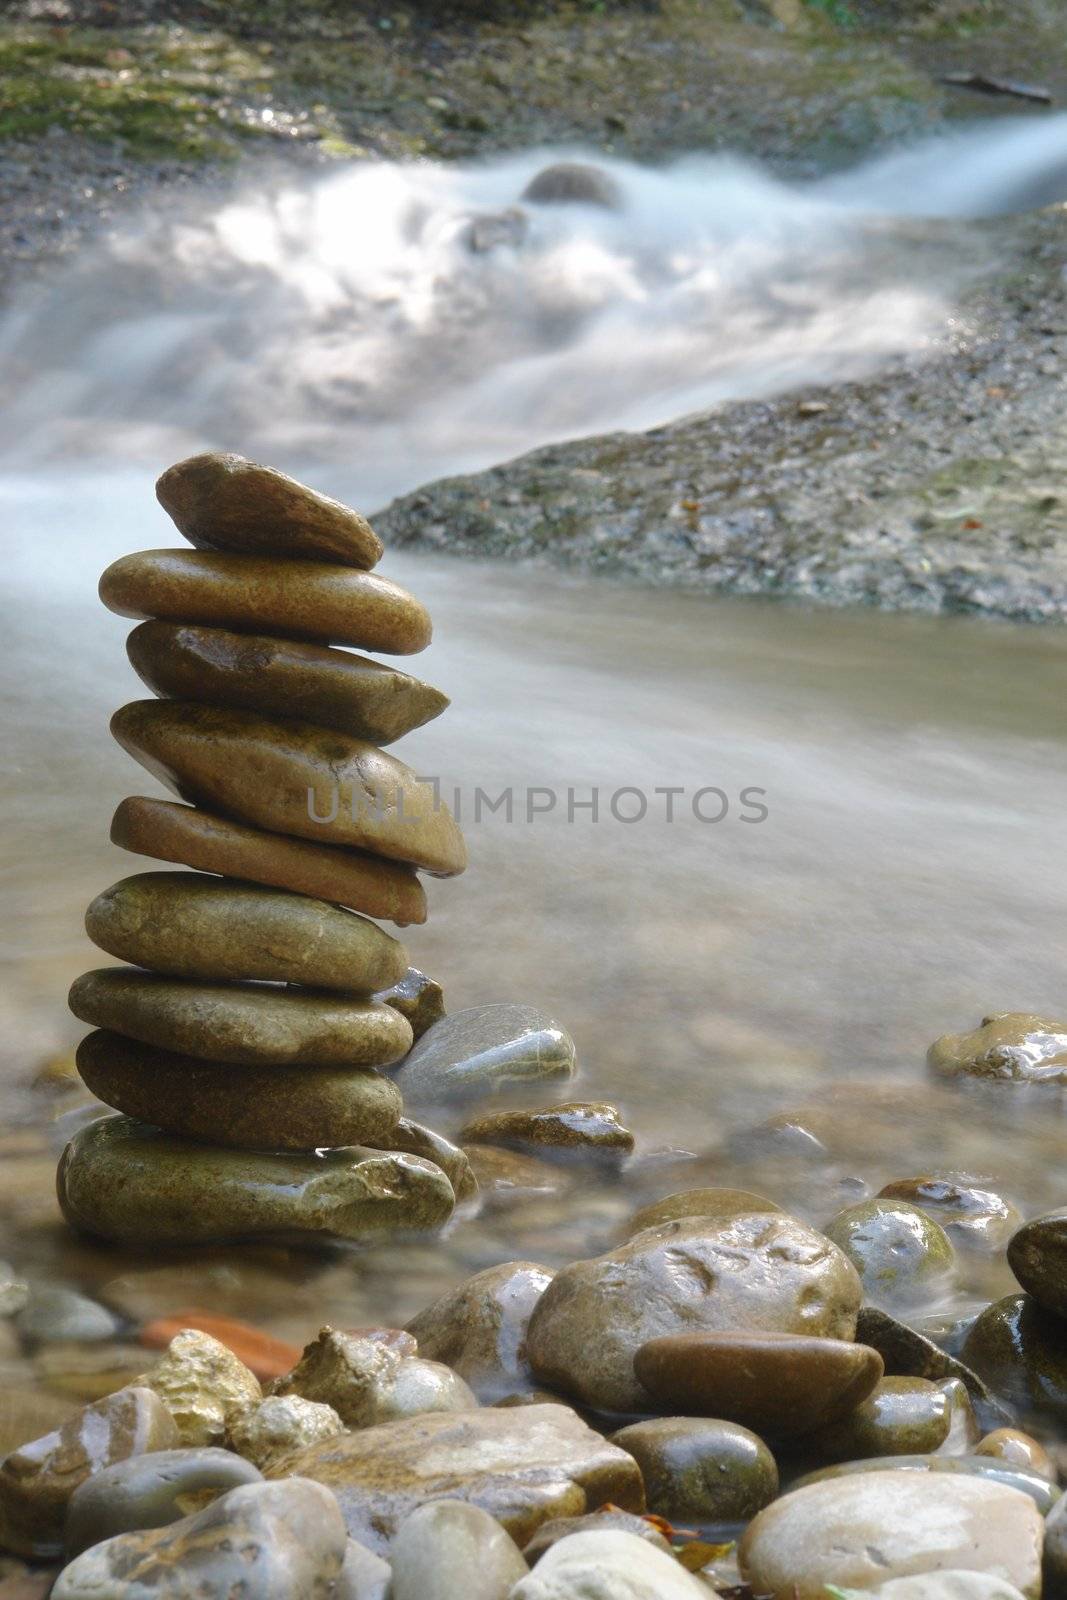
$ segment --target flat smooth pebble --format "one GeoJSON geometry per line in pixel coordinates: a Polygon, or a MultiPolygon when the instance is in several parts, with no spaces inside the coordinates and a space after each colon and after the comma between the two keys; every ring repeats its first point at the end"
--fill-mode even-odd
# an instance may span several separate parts
{"type": "Polygon", "coordinates": [[[351,734],[379,745],[390,743],[439,715],[450,703],[444,693],[389,665],[330,646],[153,619],[137,626],[127,639],[127,655],[144,684],[163,698],[199,701],[298,719],[351,734]]]}
{"type": "Polygon", "coordinates": [[[153,618],[350,646],[388,654],[414,654],[428,646],[433,631],[428,613],[414,597],[387,579],[342,565],[240,554],[158,549],[129,554],[114,562],[100,578],[99,597],[110,611],[141,620],[153,618]]]}
{"type": "Polygon", "coordinates": [[[199,1509],[207,1497],[216,1497],[244,1484],[262,1481],[256,1466],[231,1451],[212,1447],[157,1451],[118,1462],[95,1473],[74,1492],[67,1509],[63,1540],[68,1560],[93,1545],[126,1532],[166,1526],[199,1509]]]}
{"type": "Polygon", "coordinates": [[[571,1077],[575,1067],[575,1045],[568,1032],[558,1022],[533,1007],[510,1004],[489,1004],[454,1012],[438,1021],[417,1041],[396,1075],[406,1098],[416,1102],[461,1101],[481,1095],[489,1095],[506,1085],[571,1077]]]}
{"type": "Polygon", "coordinates": [[[175,1138],[126,1116],[105,1116],[83,1127],[65,1148],[57,1177],[60,1206],[71,1225],[80,1232],[143,1248],[308,1234],[359,1240],[397,1231],[439,1228],[453,1212],[455,1197],[446,1175],[430,1163],[404,1153],[384,1153],[358,1147],[307,1154],[281,1154],[227,1150],[175,1138]]]}
{"type": "Polygon", "coordinates": [[[389,986],[408,970],[405,947],[368,919],[323,900],[194,872],[148,872],[125,878],[96,896],[86,911],[86,931],[94,943],[118,959],[168,976],[210,980],[266,980],[368,995],[389,986]]]}
{"type": "Polygon", "coordinates": [[[284,722],[253,712],[183,701],[133,701],[112,715],[111,730],[118,742],[155,777],[172,787],[180,797],[268,831],[302,837],[316,844],[360,848],[447,877],[466,867],[466,850],[459,828],[431,784],[420,782],[409,767],[366,741],[305,722],[284,722]]]}
{"type": "Polygon", "coordinates": [[[592,1530],[571,1535],[555,1544],[541,1557],[532,1573],[513,1589],[509,1600],[707,1600],[708,1588],[685,1570],[676,1559],[633,1534],[612,1530],[592,1530]]]}
{"type": "Polygon", "coordinates": [[[209,452],[183,459],[165,470],[156,483],[156,496],[184,537],[195,547],[345,563],[361,569],[371,569],[384,553],[381,542],[362,514],[276,470],[233,453],[209,452]]]}
{"type": "MultiPolygon", "coordinates": [[[[465,1152],[439,1132],[402,1116],[387,1134],[371,1142],[380,1148],[395,1151],[405,1151],[434,1163],[446,1173],[453,1187],[458,1202],[472,1200],[479,1192],[479,1184],[470,1160],[465,1152]]],[[[380,996],[385,1003],[391,1003],[380,996]]]]}
{"type": "Polygon", "coordinates": [[[393,1574],[392,1600],[506,1600],[514,1586],[529,1570],[517,1546],[494,1518],[476,1505],[454,1500],[439,1500],[416,1508],[401,1525],[389,1553],[393,1574]]]}
{"type": "Polygon", "coordinates": [[[466,1124],[457,1135],[461,1144],[484,1144],[531,1150],[548,1158],[585,1159],[620,1158],[634,1149],[634,1136],[621,1122],[617,1108],[607,1103],[566,1102],[528,1110],[517,1109],[485,1114],[466,1124]]]}
{"type": "Polygon", "coordinates": [[[138,795],[121,801],[112,819],[110,840],[117,846],[137,854],[178,863],[207,872],[292,891],[352,908],[359,912],[404,926],[426,922],[426,894],[412,867],[365,852],[327,844],[313,843],[250,827],[192,806],[138,795]]]}
{"type": "Polygon", "coordinates": [[[410,1047],[411,1031],[407,1020],[382,1003],[320,991],[305,991],[263,984],[213,983],[164,977],[135,968],[100,968],[77,978],[69,994],[70,1008],[81,1020],[164,1050],[233,1065],[345,1067],[386,1065],[401,1059],[410,1047]]]}

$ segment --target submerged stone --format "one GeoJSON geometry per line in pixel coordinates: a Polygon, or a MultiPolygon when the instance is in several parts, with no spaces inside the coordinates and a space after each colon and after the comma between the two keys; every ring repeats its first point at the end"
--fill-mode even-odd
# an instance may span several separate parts
{"type": "Polygon", "coordinates": [[[107,1116],[83,1127],[65,1149],[57,1176],[60,1205],[72,1226],[84,1233],[142,1247],[226,1241],[259,1236],[320,1235],[359,1240],[394,1231],[433,1229],[445,1223],[454,1208],[454,1193],[444,1173],[430,1163],[404,1153],[384,1153],[359,1147],[306,1154],[255,1153],[216,1148],[175,1138],[124,1116],[107,1116]]]}
{"type": "Polygon", "coordinates": [[[764,1197],[742,1190],[710,1187],[692,1189],[675,1193],[647,1205],[635,1213],[627,1226],[629,1238],[644,1230],[675,1220],[696,1217],[705,1217],[720,1221],[751,1213],[781,1213],[782,1208],[764,1197]]]}
{"type": "Polygon", "coordinates": [[[161,1049],[214,1062],[248,1066],[350,1067],[385,1065],[401,1059],[410,1046],[411,1032],[407,1020],[382,1003],[330,993],[256,983],[219,983],[163,977],[135,968],[102,968],[83,974],[70,989],[69,1008],[82,1020],[161,1049]]]}
{"type": "Polygon", "coordinates": [[[1004,1080],[1067,1085],[1067,1023],[1028,1013],[1000,1013],[983,1018],[980,1026],[971,1033],[941,1036],[930,1048],[927,1059],[931,1070],[941,1077],[951,1078],[963,1076],[991,1080],[1004,1080]]]}
{"type": "Polygon", "coordinates": [[[117,741],[158,779],[171,785],[183,798],[264,829],[308,839],[317,844],[360,848],[445,876],[463,871],[467,853],[458,826],[430,783],[420,782],[412,770],[394,757],[363,740],[304,722],[284,723],[253,712],[183,702],[151,700],[130,703],[115,713],[110,726],[117,741]]]}
{"type": "Polygon", "coordinates": [[[945,1231],[929,1215],[903,1200],[874,1198],[843,1209],[827,1225],[823,1232],[844,1251],[859,1272],[867,1297],[876,1304],[909,1307],[925,1303],[943,1293],[955,1267],[955,1254],[945,1231]]]}
{"type": "Polygon", "coordinates": [[[462,1144],[487,1144],[532,1151],[550,1158],[618,1158],[632,1152],[634,1145],[634,1135],[621,1124],[617,1108],[605,1103],[568,1102],[530,1110],[512,1110],[486,1114],[465,1125],[458,1136],[462,1144]]]}
{"type": "Polygon", "coordinates": [[[129,851],[237,879],[244,879],[337,903],[402,926],[424,923],[427,915],[425,891],[411,866],[356,850],[287,837],[248,826],[184,804],[136,795],[120,802],[111,824],[111,842],[129,851]]]}
{"type": "Polygon", "coordinates": [[[232,453],[210,452],[186,458],[169,467],[156,481],[157,498],[183,536],[197,548],[345,563],[364,570],[374,567],[384,548],[365,518],[339,501],[315,491],[278,470],[232,453]]]}
{"type": "Polygon", "coordinates": [[[575,1046],[568,1032],[553,1019],[533,1007],[509,1004],[488,1004],[455,1012],[440,1019],[418,1040],[395,1075],[405,1097],[417,1102],[454,1101],[490,1094],[508,1084],[571,1077],[575,1066],[575,1046]]]}
{"type": "Polygon", "coordinates": [[[94,943],[118,959],[172,977],[213,980],[265,980],[368,995],[393,983],[407,969],[405,948],[368,919],[325,901],[235,880],[189,872],[149,872],[125,878],[97,896],[86,911],[86,931],[94,943]]]}
{"type": "Polygon", "coordinates": [[[891,1182],[880,1191],[879,1198],[903,1199],[922,1210],[941,1226],[955,1246],[991,1252],[1001,1250],[1022,1219],[1016,1208],[996,1193],[955,1177],[927,1176],[891,1182]]]}
{"type": "Polygon", "coordinates": [[[87,1087],[108,1106],[179,1137],[242,1149],[311,1151],[319,1148],[371,1144],[385,1140],[401,1115],[402,1099],[393,1081],[370,1068],[281,1067],[224,1065],[148,1046],[101,1029],[84,1038],[77,1051],[78,1070],[87,1087]]]}

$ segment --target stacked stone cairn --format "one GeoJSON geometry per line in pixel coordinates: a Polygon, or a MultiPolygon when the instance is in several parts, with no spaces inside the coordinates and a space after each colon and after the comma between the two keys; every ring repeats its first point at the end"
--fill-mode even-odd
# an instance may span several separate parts
{"type": "Polygon", "coordinates": [[[71,987],[71,1010],[97,1029],[79,1045],[77,1067],[88,1088],[116,1112],[84,1127],[65,1149],[59,1172],[60,1205],[77,1229],[117,1241],[165,1243],[310,1231],[357,1239],[387,1228],[439,1226],[453,1210],[456,1189],[438,1160],[434,1136],[404,1119],[400,1088],[383,1070],[403,1058],[438,1007],[439,989],[409,967],[404,947],[370,918],[403,925],[425,921],[427,900],[417,871],[449,877],[467,864],[461,831],[431,785],[381,748],[445,710],[447,696],[401,671],[338,646],[407,656],[430,643],[431,619],[413,595],[371,572],[383,548],[363,516],[273,470],[232,455],[208,454],[173,465],[159,480],[157,496],[193,549],[150,550],[121,558],[102,575],[100,597],[111,611],[142,620],[128,638],[128,658],[157,698],[135,701],[116,712],[111,730],[123,748],[180,798],[126,798],[115,813],[111,839],[125,849],[194,871],[151,871],[125,878],[92,901],[85,922],[92,941],[123,963],[85,973],[71,987]]]}

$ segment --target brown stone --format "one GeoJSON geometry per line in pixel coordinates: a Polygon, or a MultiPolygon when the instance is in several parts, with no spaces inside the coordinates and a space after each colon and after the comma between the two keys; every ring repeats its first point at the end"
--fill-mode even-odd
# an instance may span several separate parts
{"type": "Polygon", "coordinates": [[[1056,1465],[1049,1453],[1039,1441],[1021,1430],[1013,1428],[1000,1428],[986,1435],[974,1447],[974,1455],[992,1458],[1008,1465],[1043,1477],[1053,1484],[1057,1484],[1058,1474],[1056,1465]]]}
{"type": "Polygon", "coordinates": [[[509,1110],[484,1115],[465,1125],[458,1136],[461,1143],[491,1145],[530,1151],[549,1157],[619,1158],[634,1148],[634,1135],[621,1125],[617,1108],[605,1103],[570,1102],[529,1110],[509,1110]]]}
{"type": "Polygon", "coordinates": [[[374,567],[384,551],[380,540],[364,517],[335,499],[319,493],[279,471],[231,453],[212,452],[192,456],[169,467],[156,482],[157,498],[184,537],[197,548],[343,563],[365,570],[374,567]]]}
{"type": "Polygon", "coordinates": [[[401,1521],[419,1505],[444,1498],[460,1499],[484,1508],[521,1546],[545,1520],[563,1516],[578,1516],[609,1501],[625,1510],[643,1511],[644,1497],[639,1468],[629,1455],[606,1442],[564,1405],[543,1405],[504,1410],[488,1408],[464,1413],[426,1415],[368,1428],[290,1456],[273,1471],[310,1478],[331,1488],[338,1498],[350,1535],[378,1552],[386,1551],[401,1521]]]}
{"type": "Polygon", "coordinates": [[[821,1428],[847,1415],[870,1395],[884,1372],[881,1358],[873,1349],[842,1340],[761,1331],[739,1332],[681,1333],[652,1340],[638,1349],[633,1363],[638,1379],[661,1406],[684,1414],[724,1418],[776,1437],[794,1437],[821,1428]]]}
{"type": "Polygon", "coordinates": [[[1067,1208],[1061,1208],[1025,1223],[1013,1236],[1007,1250],[1008,1262],[1019,1283],[1042,1308],[1061,1318],[1067,1317],[1067,1208]]]}
{"type": "Polygon", "coordinates": [[[851,1341],[862,1294],[856,1271],[829,1239],[787,1214],[750,1214],[719,1222],[702,1218],[674,1221],[644,1232],[607,1255],[569,1265],[558,1273],[533,1312],[527,1339],[532,1369],[539,1380],[601,1410],[624,1412],[651,1410],[649,1393],[634,1374],[634,1358],[641,1347],[667,1334],[777,1332],[851,1341]]]}
{"type": "Polygon", "coordinates": [[[16,1385],[7,1378],[0,1392],[0,1460],[26,1443],[39,1437],[42,1427],[55,1430],[78,1410],[77,1401],[30,1387],[21,1382],[16,1385]]]}
{"type": "Polygon", "coordinates": [[[761,1196],[742,1190],[710,1187],[692,1189],[669,1195],[640,1209],[630,1221],[627,1231],[630,1237],[648,1228],[679,1219],[703,1216],[717,1220],[727,1220],[750,1213],[780,1213],[782,1208],[761,1196]]]}
{"type": "Polygon", "coordinates": [[[935,1074],[943,1078],[967,1077],[1059,1085],[1067,1085],[1067,1022],[1027,1013],[1000,1013],[983,1018],[979,1027],[970,1033],[942,1036],[931,1045],[927,1057],[928,1065],[935,1074]]]}
{"type": "Polygon", "coordinates": [[[94,943],[118,959],[173,977],[274,981],[369,995],[389,984],[407,968],[404,947],[369,920],[324,901],[234,880],[189,872],[150,872],[125,878],[95,897],[86,913],[86,931],[94,943]]]}
{"type": "Polygon", "coordinates": [[[532,1387],[533,1379],[526,1353],[526,1332],[534,1309],[552,1279],[553,1271],[534,1262],[512,1261],[483,1270],[456,1286],[419,1313],[407,1326],[425,1356],[447,1363],[464,1377],[484,1404],[532,1387]]]}
{"type": "Polygon", "coordinates": [[[470,1161],[464,1151],[436,1131],[402,1116],[391,1129],[371,1142],[383,1150],[404,1151],[432,1162],[441,1168],[449,1178],[458,1202],[473,1199],[479,1192],[479,1185],[470,1161]]]}
{"type": "Polygon", "coordinates": [[[418,1040],[432,1025],[445,1015],[444,994],[440,984],[416,968],[411,967],[392,987],[377,994],[377,998],[399,1010],[411,1023],[414,1038],[418,1040]]]}
{"type": "Polygon", "coordinates": [[[349,1068],[225,1066],[151,1047],[101,1029],[89,1035],[78,1048],[78,1068],[87,1087],[107,1105],[175,1135],[219,1145],[256,1150],[304,1150],[372,1143],[385,1136],[401,1114],[402,1098],[390,1079],[375,1071],[349,1068]]]}
{"type": "Polygon", "coordinates": [[[82,975],[70,989],[69,1007],[81,1020],[157,1047],[211,1061],[250,1066],[378,1066],[399,1060],[410,1047],[410,1025],[397,1013],[377,1002],[265,984],[210,983],[160,977],[136,968],[99,968],[82,975]]]}
{"type": "Polygon", "coordinates": [[[77,1487],[94,1473],[118,1461],[149,1451],[173,1448],[179,1443],[176,1426],[161,1400],[148,1389],[135,1387],[121,1390],[78,1411],[54,1431],[25,1444],[0,1463],[0,1546],[22,1555],[46,1557],[60,1552],[66,1504],[77,1487]]]}
{"type": "Polygon", "coordinates": [[[884,1186],[879,1193],[879,1198],[901,1199],[909,1202],[932,1218],[942,1227],[954,1245],[991,1253],[1001,1251],[1022,1219],[1017,1209],[998,1194],[955,1176],[944,1177],[933,1175],[895,1181],[884,1186]]]}
{"type": "Polygon", "coordinates": [[[279,1396],[294,1395],[332,1407],[347,1429],[363,1428],[427,1413],[466,1412],[476,1407],[475,1396],[460,1375],[444,1364],[418,1355],[408,1355],[383,1341],[326,1326],[305,1349],[293,1369],[273,1384],[272,1393],[279,1396]]]}
{"type": "Polygon", "coordinates": [[[292,891],[348,906],[357,911],[402,925],[425,923],[427,907],[424,889],[410,866],[360,851],[300,840],[250,827],[189,806],[149,797],[129,797],[119,804],[111,825],[111,842],[131,852],[292,891]]]}
{"type": "Polygon", "coordinates": [[[647,1419],[630,1425],[611,1435],[611,1440],[634,1457],[641,1470],[650,1511],[680,1525],[745,1522],[776,1497],[780,1485],[776,1461],[762,1439],[748,1429],[720,1418],[676,1416],[647,1419]]]}
{"type": "Polygon", "coordinates": [[[445,805],[438,805],[432,785],[419,782],[410,768],[367,742],[305,723],[271,721],[255,713],[186,703],[152,701],[132,702],[114,714],[110,728],[119,743],[157,778],[171,785],[184,798],[270,831],[292,834],[320,844],[354,846],[446,876],[463,871],[467,861],[462,835],[445,805]]]}
{"type": "Polygon", "coordinates": [[[429,645],[432,629],[428,612],[414,597],[389,580],[344,566],[243,555],[163,549],[133,553],[120,558],[104,571],[98,590],[105,607],[120,615],[140,619],[154,618],[355,647],[388,654],[415,654],[429,645]]]}
{"type": "Polygon", "coordinates": [[[957,1385],[959,1380],[947,1380],[940,1384],[921,1378],[883,1377],[850,1413],[831,1421],[806,1442],[814,1456],[827,1461],[846,1461],[872,1457],[906,1456],[936,1452],[947,1440],[951,1423],[950,1395],[945,1384],[957,1385]]]}
{"type": "Polygon", "coordinates": [[[388,744],[440,714],[450,702],[442,692],[386,664],[328,646],[157,620],[140,624],[127,639],[127,653],[132,664],[146,685],[164,698],[199,701],[294,718],[354,735],[376,744],[388,744]]]}

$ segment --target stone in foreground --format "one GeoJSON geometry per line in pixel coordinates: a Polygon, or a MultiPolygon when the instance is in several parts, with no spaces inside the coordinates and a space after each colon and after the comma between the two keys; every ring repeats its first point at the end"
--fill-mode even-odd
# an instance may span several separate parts
{"type": "Polygon", "coordinates": [[[532,1369],[539,1380],[601,1410],[630,1413],[655,1409],[648,1391],[634,1374],[634,1358],[642,1346],[667,1334],[734,1331],[780,1332],[851,1341],[862,1296],[856,1270],[829,1239],[787,1214],[747,1214],[722,1223],[699,1218],[667,1223],[596,1259],[574,1263],[559,1271],[530,1318],[527,1343],[532,1369]]]}
{"type": "Polygon", "coordinates": [[[184,459],[169,467],[156,482],[156,496],[182,535],[195,547],[250,554],[321,560],[370,570],[382,556],[383,546],[364,517],[337,500],[317,492],[285,474],[232,453],[208,452],[184,459]]]}
{"type": "Polygon", "coordinates": [[[504,1600],[516,1582],[528,1573],[527,1564],[513,1540],[484,1509],[459,1500],[440,1500],[419,1507],[401,1524],[390,1553],[393,1576],[392,1600],[504,1600]]]}
{"type": "Polygon", "coordinates": [[[512,1590],[509,1600],[609,1600],[708,1600],[709,1588],[684,1569],[677,1560],[634,1534],[615,1530],[592,1530],[571,1535],[555,1544],[540,1558],[534,1571],[512,1590]]]}
{"type": "Polygon", "coordinates": [[[650,1511],[678,1525],[746,1522],[778,1494],[779,1478],[776,1462],[763,1440],[747,1428],[719,1419],[676,1416],[649,1419],[625,1427],[611,1436],[612,1441],[635,1457],[641,1470],[650,1511]]]}
{"type": "Polygon", "coordinates": [[[142,1386],[120,1390],[80,1410],[53,1431],[19,1448],[0,1462],[0,1548],[31,1557],[50,1557],[60,1552],[67,1504],[74,1492],[96,1472],[126,1458],[178,1445],[178,1433],[172,1418],[158,1396],[142,1386]]]}
{"type": "Polygon", "coordinates": [[[236,1425],[262,1403],[261,1383],[233,1352],[218,1339],[190,1327],[175,1334],[159,1362],[142,1380],[163,1402],[174,1421],[181,1445],[190,1448],[222,1444],[236,1425]]]}
{"type": "Polygon", "coordinates": [[[406,1098],[417,1102],[458,1101],[492,1093],[509,1084],[572,1077],[575,1065],[575,1045],[568,1032],[553,1019],[533,1007],[509,1004],[488,1004],[452,1013],[438,1021],[417,1041],[395,1076],[406,1098]]]}
{"type": "Polygon", "coordinates": [[[136,1456],[100,1470],[78,1488],[70,1500],[65,1520],[64,1545],[68,1559],[94,1545],[125,1532],[168,1526],[201,1507],[209,1495],[217,1497],[245,1484],[262,1481],[256,1466],[229,1450],[206,1447],[155,1451],[147,1455],[136,1456]]]}
{"type": "Polygon", "coordinates": [[[825,1600],[825,1585],[870,1589],[896,1578],[945,1569],[972,1571],[1003,1578],[1033,1600],[1041,1594],[1042,1517],[1031,1499],[1017,1490],[977,1478],[884,1470],[825,1480],[787,1494],[760,1513],[745,1533],[738,1552],[742,1576],[755,1592],[782,1600],[825,1600]]]}
{"type": "Polygon", "coordinates": [[[127,639],[127,655],[144,683],[162,698],[197,701],[295,718],[356,736],[382,746],[440,715],[450,703],[444,693],[389,665],[330,646],[157,620],[140,624],[127,639]]]}
{"type": "Polygon", "coordinates": [[[463,1500],[487,1510],[521,1546],[541,1523],[555,1517],[579,1515],[610,1500],[624,1509],[643,1510],[644,1496],[639,1469],[631,1457],[602,1439],[564,1405],[538,1405],[521,1408],[423,1416],[363,1430],[289,1457],[276,1470],[309,1477],[330,1487],[338,1497],[351,1537],[384,1554],[404,1519],[420,1505],[445,1498],[463,1500]]]}
{"type": "Polygon", "coordinates": [[[1067,1208],[1061,1208],[1025,1223],[1014,1235],[1007,1248],[1008,1261],[1019,1283],[1043,1309],[1062,1318],[1067,1318],[1067,1208]]]}
{"type": "Polygon", "coordinates": [[[224,1596],[249,1600],[325,1600],[341,1570],[346,1548],[345,1526],[332,1496],[317,1484],[292,1478],[285,1482],[255,1483],[234,1489],[202,1510],[170,1526],[123,1534],[89,1548],[62,1572],[52,1592],[53,1600],[156,1600],[190,1600],[194,1596],[224,1596]]]}
{"type": "Polygon", "coordinates": [[[458,826],[429,783],[420,782],[410,767],[366,741],[304,722],[286,722],[249,712],[181,701],[134,701],[114,713],[110,728],[117,741],[155,777],[168,784],[183,798],[269,831],[302,837],[320,845],[362,848],[442,876],[456,875],[466,867],[466,849],[458,826]]]}
{"type": "Polygon", "coordinates": [[[296,1395],[332,1407],[347,1428],[364,1428],[426,1413],[465,1412],[477,1406],[475,1396],[457,1372],[442,1363],[407,1354],[379,1340],[325,1326],[305,1350],[294,1368],[272,1386],[276,1395],[296,1395]]]}
{"type": "Polygon", "coordinates": [[[424,889],[411,866],[356,850],[296,839],[254,828],[191,806],[149,797],[135,796],[121,801],[111,823],[111,841],[131,852],[234,878],[292,891],[339,904],[402,926],[426,922],[427,909],[424,889]]]}
{"type": "Polygon", "coordinates": [[[149,872],[125,878],[97,896],[86,910],[86,931],[95,944],[119,960],[172,977],[213,980],[264,980],[369,995],[392,984],[408,970],[404,946],[366,918],[323,900],[192,872],[149,872]]]}
{"type": "Polygon", "coordinates": [[[230,1448],[265,1472],[276,1462],[295,1451],[340,1435],[345,1431],[341,1419],[330,1406],[305,1399],[298,1395],[269,1395],[255,1409],[241,1417],[229,1430],[230,1448]]]}
{"type": "Polygon", "coordinates": [[[929,1049],[927,1060],[931,1071],[944,1078],[971,1077],[979,1079],[1067,1085],[1067,1022],[1028,1013],[999,1013],[983,1018],[980,1026],[970,1033],[940,1036],[929,1049]]]}
{"type": "Polygon", "coordinates": [[[426,1230],[442,1226],[454,1208],[454,1193],[444,1173],[427,1161],[405,1154],[383,1153],[358,1147],[307,1154],[252,1153],[214,1148],[171,1137],[125,1116],[108,1116],[87,1125],[68,1144],[59,1166],[58,1189],[61,1208],[72,1226],[83,1233],[141,1247],[313,1234],[358,1241],[396,1230],[426,1230]]]}
{"type": "Polygon", "coordinates": [[[407,1326],[424,1356],[446,1363],[465,1378],[482,1402],[488,1404],[505,1397],[532,1389],[534,1382],[526,1351],[526,1337],[530,1316],[553,1278],[552,1270],[529,1261],[513,1261],[490,1267],[466,1280],[424,1309],[407,1326]]]}
{"type": "Polygon", "coordinates": [[[354,1067],[384,1065],[400,1060],[410,1047],[411,1031],[406,1019],[379,1002],[324,992],[257,983],[218,983],[162,977],[140,969],[112,967],[92,970],[74,981],[69,996],[70,1008],[79,1019],[163,1050],[234,1066],[354,1067]]]}
{"type": "Polygon", "coordinates": [[[726,1418],[775,1437],[795,1437],[842,1419],[869,1396],[884,1373],[882,1358],[871,1348],[839,1339],[752,1330],[746,1333],[729,1331],[682,1333],[654,1339],[637,1350],[634,1361],[635,1375],[660,1405],[685,1414],[726,1418]]]}
{"type": "Polygon", "coordinates": [[[398,1121],[403,1103],[393,1081],[370,1068],[274,1067],[225,1066],[148,1046],[100,1029],[84,1038],[77,1050],[78,1071],[87,1087],[107,1105],[179,1137],[240,1149],[268,1151],[309,1151],[319,1148],[367,1144],[377,1147],[398,1121]]]}
{"type": "Polygon", "coordinates": [[[99,587],[100,599],[111,612],[141,620],[156,619],[293,638],[399,655],[417,653],[429,645],[432,629],[428,612],[414,597],[389,580],[344,566],[307,561],[281,561],[247,555],[160,549],[122,556],[103,573],[99,587]]]}

